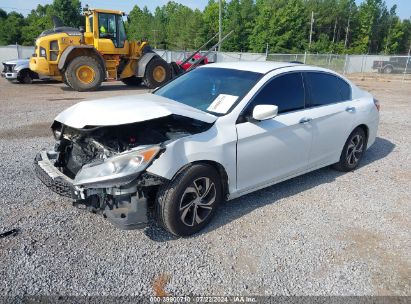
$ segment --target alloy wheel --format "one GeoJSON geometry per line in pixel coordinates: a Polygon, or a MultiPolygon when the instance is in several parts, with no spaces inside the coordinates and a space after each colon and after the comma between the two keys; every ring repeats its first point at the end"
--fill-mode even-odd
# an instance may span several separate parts
{"type": "Polygon", "coordinates": [[[357,134],[357,135],[353,136],[347,148],[346,158],[347,162],[350,166],[356,166],[363,152],[364,144],[364,139],[361,135],[357,134]]]}
{"type": "Polygon", "coordinates": [[[200,177],[195,180],[187,187],[182,196],[180,202],[180,209],[179,207],[180,217],[181,221],[186,225],[192,227],[200,224],[206,220],[211,213],[213,209],[213,205],[216,199],[217,194],[215,185],[210,178],[204,177],[200,177]]]}

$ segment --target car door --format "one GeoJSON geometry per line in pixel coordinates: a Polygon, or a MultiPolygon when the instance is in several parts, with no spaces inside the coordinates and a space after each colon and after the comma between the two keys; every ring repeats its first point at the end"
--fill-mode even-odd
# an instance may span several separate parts
{"type": "Polygon", "coordinates": [[[309,163],[310,168],[318,167],[338,162],[344,145],[353,127],[356,110],[356,102],[351,99],[351,86],[343,79],[335,75],[322,72],[303,72],[305,85],[309,93],[309,100],[307,106],[307,117],[312,128],[313,136],[313,140],[309,163]]]}
{"type": "Polygon", "coordinates": [[[98,13],[98,30],[99,36],[94,42],[100,53],[105,54],[126,54],[128,50],[127,40],[123,21],[121,16],[115,14],[103,13],[98,13]]]}
{"type": "Polygon", "coordinates": [[[311,129],[309,125],[303,123],[305,118],[305,93],[301,73],[295,72],[277,76],[267,82],[244,110],[236,125],[238,138],[237,147],[237,187],[240,193],[269,184],[305,170],[307,166],[312,137],[311,129]],[[263,121],[254,121],[250,119],[254,107],[260,104],[273,104],[279,107],[278,117],[263,121]]]}

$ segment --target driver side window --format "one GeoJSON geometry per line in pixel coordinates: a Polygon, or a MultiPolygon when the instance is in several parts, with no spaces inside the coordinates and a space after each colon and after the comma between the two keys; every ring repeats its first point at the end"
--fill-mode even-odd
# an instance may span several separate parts
{"type": "Polygon", "coordinates": [[[277,105],[279,109],[278,114],[297,110],[304,109],[305,105],[305,94],[302,77],[301,73],[297,73],[290,73],[278,76],[267,82],[263,88],[256,94],[251,103],[248,111],[252,111],[255,106],[262,104],[277,105]]]}
{"type": "Polygon", "coordinates": [[[111,39],[116,46],[117,46],[117,40],[116,19],[116,15],[111,14],[99,13],[98,19],[99,29],[99,38],[104,38],[111,39]]]}

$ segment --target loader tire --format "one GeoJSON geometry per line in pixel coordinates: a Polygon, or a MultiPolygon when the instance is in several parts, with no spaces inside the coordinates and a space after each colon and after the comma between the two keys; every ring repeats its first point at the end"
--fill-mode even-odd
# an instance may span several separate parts
{"type": "Polygon", "coordinates": [[[65,72],[65,79],[68,85],[75,90],[81,92],[88,91],[92,91],[98,89],[104,79],[104,70],[95,58],[88,56],[81,56],[75,58],[69,63],[65,72]]]}
{"type": "Polygon", "coordinates": [[[150,89],[154,89],[163,85],[169,81],[172,77],[171,71],[170,67],[166,61],[159,57],[155,57],[147,64],[144,78],[143,80],[145,85],[150,89]]]}
{"type": "Polygon", "coordinates": [[[62,80],[63,82],[66,86],[71,87],[71,86],[67,80],[67,77],[66,79],[65,73],[63,73],[62,80]]]}
{"type": "Polygon", "coordinates": [[[142,78],[134,76],[126,78],[125,78],[121,80],[122,82],[128,86],[140,86],[142,83],[142,78]]]}

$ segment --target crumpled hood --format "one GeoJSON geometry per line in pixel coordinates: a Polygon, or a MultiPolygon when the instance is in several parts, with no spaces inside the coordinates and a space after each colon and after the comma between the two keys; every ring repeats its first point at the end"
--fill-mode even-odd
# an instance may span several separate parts
{"type": "Polygon", "coordinates": [[[79,129],[89,126],[111,126],[128,124],[150,120],[167,116],[174,114],[202,121],[208,123],[212,123],[218,118],[215,116],[189,106],[158,95],[150,94],[138,94],[140,95],[122,96],[90,101],[84,101],[72,106],[59,114],[55,120],[67,126],[79,129]]]}
{"type": "Polygon", "coordinates": [[[3,62],[3,64],[12,65],[17,65],[15,66],[24,65],[28,65],[29,63],[29,59],[17,59],[15,60],[8,60],[3,62]]]}

